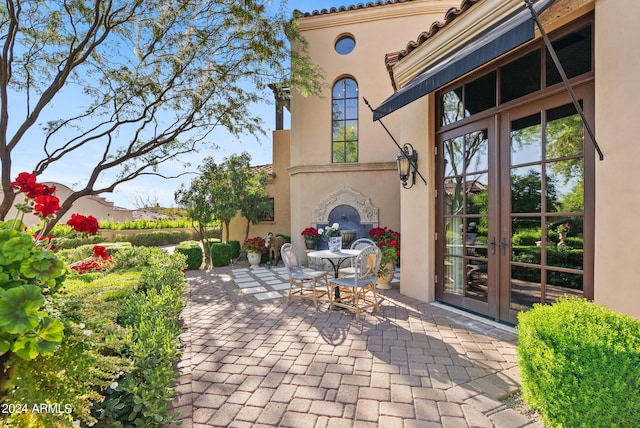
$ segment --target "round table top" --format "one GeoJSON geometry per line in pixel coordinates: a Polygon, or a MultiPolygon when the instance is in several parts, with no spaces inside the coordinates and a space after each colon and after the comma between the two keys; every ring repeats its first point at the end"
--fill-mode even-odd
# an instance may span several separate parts
{"type": "Polygon", "coordinates": [[[351,249],[342,249],[336,252],[329,250],[322,250],[312,251],[307,253],[307,257],[325,258],[326,259],[330,258],[334,259],[355,257],[360,254],[361,250],[351,249]]]}

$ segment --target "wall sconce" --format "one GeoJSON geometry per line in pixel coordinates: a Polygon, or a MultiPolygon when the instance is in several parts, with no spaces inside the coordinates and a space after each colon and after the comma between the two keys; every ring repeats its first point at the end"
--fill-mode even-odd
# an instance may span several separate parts
{"type": "Polygon", "coordinates": [[[406,143],[402,148],[401,154],[397,155],[397,164],[399,176],[402,183],[403,188],[407,189],[412,188],[416,181],[418,152],[414,150],[412,144],[406,143]],[[411,182],[408,185],[409,177],[411,182]]]}

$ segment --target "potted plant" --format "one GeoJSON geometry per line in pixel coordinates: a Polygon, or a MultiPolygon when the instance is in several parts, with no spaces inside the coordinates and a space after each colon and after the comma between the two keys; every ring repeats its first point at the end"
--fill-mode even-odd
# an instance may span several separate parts
{"type": "Polygon", "coordinates": [[[320,236],[318,229],[311,227],[306,227],[301,233],[305,240],[305,244],[306,248],[311,250],[316,248],[318,240],[320,236]]]}
{"type": "Polygon", "coordinates": [[[374,228],[369,231],[369,236],[381,250],[381,263],[377,274],[378,284],[378,288],[383,289],[387,289],[391,288],[390,283],[393,279],[396,267],[399,263],[400,259],[400,234],[386,227],[384,228],[374,228]]]}
{"type": "Polygon", "coordinates": [[[339,228],[339,224],[334,222],[331,226],[327,226],[326,229],[319,229],[319,234],[323,235],[327,238],[329,250],[336,252],[340,251],[342,247],[342,243],[341,232],[339,228]]]}
{"type": "Polygon", "coordinates": [[[249,262],[252,267],[259,266],[262,255],[266,252],[266,248],[262,237],[255,237],[253,238],[249,238],[242,243],[241,247],[241,251],[246,254],[249,262]]]}

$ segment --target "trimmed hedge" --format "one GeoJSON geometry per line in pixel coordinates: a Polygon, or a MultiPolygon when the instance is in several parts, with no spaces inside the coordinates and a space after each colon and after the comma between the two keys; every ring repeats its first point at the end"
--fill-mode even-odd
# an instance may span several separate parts
{"type": "Polygon", "coordinates": [[[232,258],[237,259],[240,255],[240,251],[241,245],[240,241],[234,240],[229,240],[227,244],[231,245],[232,251],[232,258]]]}
{"type": "Polygon", "coordinates": [[[203,260],[203,252],[199,242],[195,241],[185,241],[175,248],[175,252],[183,254],[187,257],[186,264],[187,262],[187,270],[195,270],[199,269],[202,264],[203,260]]]}
{"type": "Polygon", "coordinates": [[[129,242],[135,246],[159,247],[160,246],[178,244],[183,241],[190,239],[191,235],[188,231],[156,231],[154,232],[144,232],[129,236],[120,234],[116,235],[115,240],[117,242],[129,242]]]}
{"type": "Polygon", "coordinates": [[[105,242],[107,238],[97,235],[82,237],[78,236],[74,237],[60,237],[56,239],[55,247],[56,251],[59,250],[71,249],[76,248],[80,246],[91,244],[96,245],[105,242]]]}
{"type": "Polygon", "coordinates": [[[232,255],[232,245],[225,243],[212,243],[211,246],[211,262],[213,266],[226,266],[231,263],[232,255]]]}
{"type": "Polygon", "coordinates": [[[530,407],[539,411],[549,427],[640,427],[640,334],[640,321],[583,299],[563,298],[551,306],[535,305],[532,310],[520,313],[518,317],[519,340],[517,350],[522,380],[523,398],[530,407]]]}

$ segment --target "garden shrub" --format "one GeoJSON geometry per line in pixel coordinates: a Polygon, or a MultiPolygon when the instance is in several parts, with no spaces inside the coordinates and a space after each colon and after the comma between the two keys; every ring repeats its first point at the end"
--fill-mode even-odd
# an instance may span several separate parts
{"type": "Polygon", "coordinates": [[[181,285],[168,284],[157,289],[151,287],[146,294],[140,293],[129,299],[122,311],[122,321],[132,337],[132,343],[128,351],[134,362],[134,368],[107,389],[104,401],[95,403],[92,414],[99,420],[97,426],[132,426],[147,427],[164,426],[175,420],[175,415],[168,415],[168,406],[175,392],[172,385],[179,375],[172,367],[179,353],[179,339],[180,329],[178,323],[178,317],[183,305],[183,295],[185,287],[183,278],[181,285]]]}
{"type": "Polygon", "coordinates": [[[156,248],[156,252],[152,254],[148,267],[144,268],[141,274],[139,284],[137,290],[145,293],[152,289],[160,290],[162,286],[176,287],[184,282],[184,276],[182,272],[186,267],[186,256],[178,253],[168,254],[156,248]]]}
{"type": "Polygon", "coordinates": [[[540,230],[531,230],[527,231],[521,231],[513,235],[512,241],[514,246],[535,246],[537,241],[541,241],[541,235],[540,230]]]}
{"type": "Polygon", "coordinates": [[[190,239],[191,235],[188,231],[155,231],[153,232],[143,232],[128,236],[119,234],[115,238],[116,242],[120,242],[125,241],[130,243],[135,246],[160,246],[177,244],[183,241],[190,239]]]}
{"type": "Polygon", "coordinates": [[[94,245],[102,243],[106,241],[105,237],[97,235],[82,237],[78,236],[66,237],[60,237],[56,239],[55,244],[56,250],[60,250],[71,249],[90,244],[94,245]]]}
{"type": "Polygon", "coordinates": [[[202,264],[203,260],[203,252],[199,242],[195,241],[185,241],[175,248],[175,252],[182,254],[186,256],[186,262],[188,270],[195,270],[199,269],[202,264]]]}
{"type": "Polygon", "coordinates": [[[231,263],[232,255],[232,248],[230,244],[224,243],[213,243],[211,246],[211,262],[213,266],[226,266],[231,263]]]}
{"type": "Polygon", "coordinates": [[[640,321],[582,299],[562,298],[552,305],[535,305],[531,311],[519,313],[519,339],[517,349],[522,380],[523,397],[529,406],[539,411],[549,427],[640,427],[640,321]]]}
{"type": "Polygon", "coordinates": [[[231,255],[234,260],[240,256],[240,248],[241,244],[240,241],[236,240],[229,240],[228,243],[231,247],[231,255]]]}

